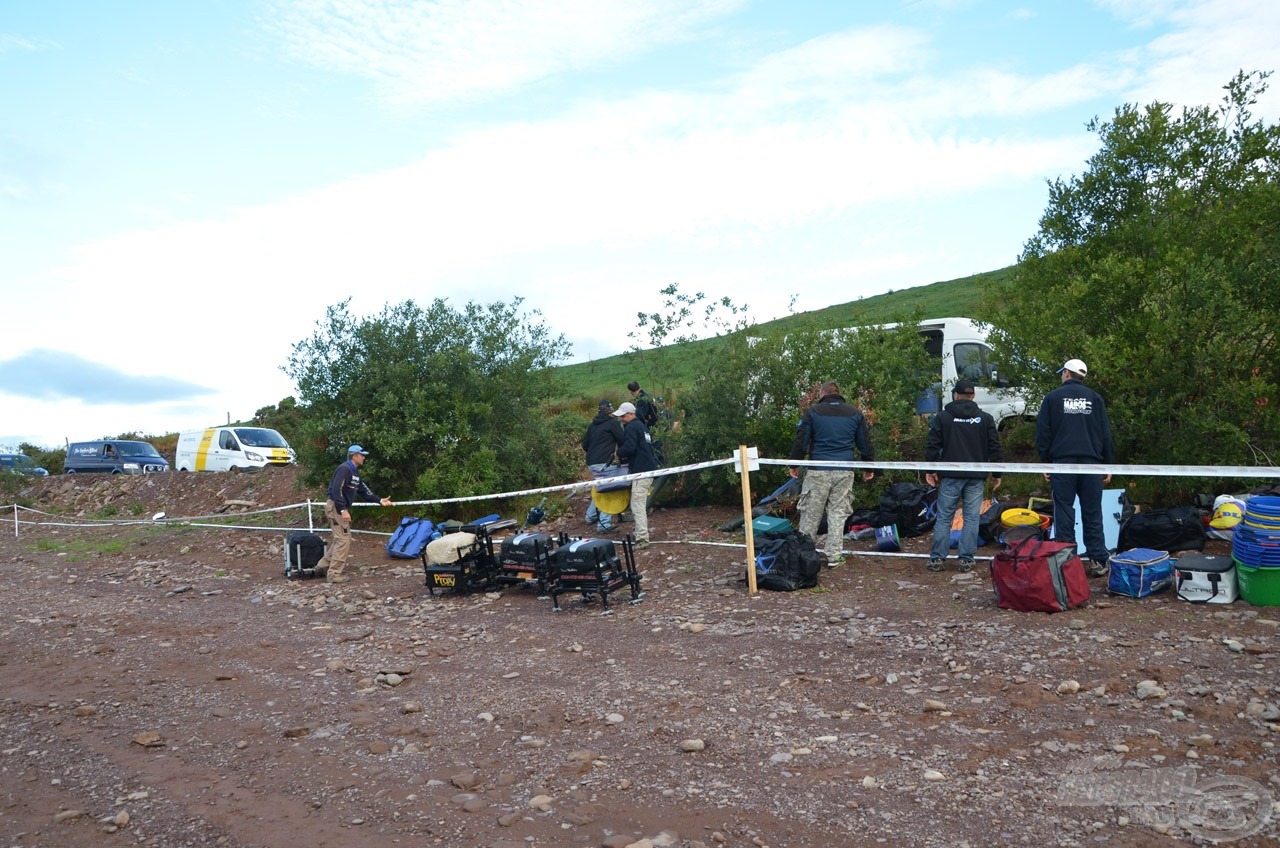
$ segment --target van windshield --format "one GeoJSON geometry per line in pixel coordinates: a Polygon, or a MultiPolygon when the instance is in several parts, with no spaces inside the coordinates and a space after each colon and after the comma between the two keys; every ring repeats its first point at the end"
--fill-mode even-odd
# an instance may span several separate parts
{"type": "Polygon", "coordinates": [[[145,442],[119,442],[118,444],[120,451],[123,456],[136,457],[160,457],[159,453],[154,446],[145,442]]]}
{"type": "Polygon", "coordinates": [[[264,428],[235,428],[235,433],[243,445],[251,447],[271,448],[276,447],[287,448],[288,444],[279,433],[272,429],[264,428]]]}

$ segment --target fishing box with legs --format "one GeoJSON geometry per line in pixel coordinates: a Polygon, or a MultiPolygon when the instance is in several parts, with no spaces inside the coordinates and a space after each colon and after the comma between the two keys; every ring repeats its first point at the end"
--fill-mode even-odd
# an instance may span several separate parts
{"type": "Polygon", "coordinates": [[[284,574],[287,579],[310,578],[324,576],[316,568],[325,555],[326,543],[319,535],[304,531],[290,533],[286,539],[284,549],[284,574]]]}
{"type": "Polygon", "coordinates": [[[569,538],[563,533],[557,538],[547,533],[526,531],[503,539],[499,550],[497,579],[501,584],[535,586],[540,595],[546,595],[549,575],[549,560],[557,545],[568,544],[569,538]]]}
{"type": "Polygon", "coordinates": [[[515,519],[466,524],[430,542],[423,550],[422,555],[425,583],[431,595],[437,589],[458,591],[467,594],[492,588],[496,585],[499,572],[492,536],[494,532],[515,527],[515,519]]]}
{"type": "Polygon", "coordinates": [[[622,559],[618,555],[616,542],[610,539],[587,538],[568,541],[557,548],[549,558],[547,589],[551,595],[554,611],[560,611],[559,596],[566,593],[580,593],[584,604],[599,595],[605,616],[613,613],[609,606],[609,594],[624,587],[630,587],[631,605],[640,602],[644,596],[640,589],[641,577],[636,568],[634,553],[634,537],[629,534],[621,541],[622,559]]]}

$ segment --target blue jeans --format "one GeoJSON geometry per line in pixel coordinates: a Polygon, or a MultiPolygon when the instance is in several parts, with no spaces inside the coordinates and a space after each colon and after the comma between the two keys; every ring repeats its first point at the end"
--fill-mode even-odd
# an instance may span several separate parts
{"type": "Polygon", "coordinates": [[[962,507],[963,525],[958,547],[958,558],[972,560],[976,552],[982,501],[985,485],[985,478],[942,477],[939,482],[937,493],[937,518],[934,530],[931,557],[945,559],[950,548],[950,536],[952,523],[957,506],[962,507]]]}
{"type": "MultiPolygon", "coordinates": [[[[599,511],[593,500],[589,500],[589,504],[584,519],[589,524],[598,521],[597,529],[602,532],[611,528],[613,524],[613,518],[608,514],[599,511]]],[[[597,479],[608,467],[608,463],[588,465],[588,469],[597,479]]]]}

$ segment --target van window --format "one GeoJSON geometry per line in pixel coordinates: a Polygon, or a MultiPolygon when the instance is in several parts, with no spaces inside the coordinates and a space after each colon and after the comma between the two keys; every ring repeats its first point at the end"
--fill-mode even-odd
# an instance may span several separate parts
{"type": "Polygon", "coordinates": [[[141,457],[152,458],[161,456],[154,446],[145,442],[119,442],[121,454],[128,457],[141,457]]]}
{"type": "Polygon", "coordinates": [[[236,428],[235,433],[244,445],[251,447],[271,448],[276,447],[287,448],[288,444],[275,430],[267,428],[236,428]]]}
{"type": "Polygon", "coordinates": [[[220,433],[220,439],[219,444],[220,448],[227,450],[239,450],[240,448],[232,432],[228,430],[222,430],[220,433]]]}
{"type": "Polygon", "coordinates": [[[989,382],[991,370],[990,361],[990,348],[985,345],[974,343],[959,343],[954,346],[953,351],[955,366],[958,378],[978,382],[989,382]]]}

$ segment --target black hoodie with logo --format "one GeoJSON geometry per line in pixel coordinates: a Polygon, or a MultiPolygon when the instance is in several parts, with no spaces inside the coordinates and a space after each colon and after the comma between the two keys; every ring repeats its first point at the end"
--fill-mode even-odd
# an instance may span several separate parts
{"type": "MultiPolygon", "coordinates": [[[[927,437],[924,459],[932,461],[967,463],[1000,462],[1002,455],[997,426],[993,417],[968,398],[950,401],[934,419],[927,437]]],[[[941,477],[983,479],[988,475],[980,471],[949,470],[942,464],[937,471],[941,477]]],[[[993,477],[1000,478],[1000,473],[993,473],[993,477]]]]}

